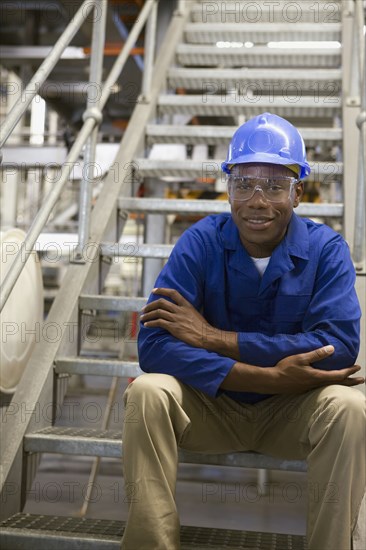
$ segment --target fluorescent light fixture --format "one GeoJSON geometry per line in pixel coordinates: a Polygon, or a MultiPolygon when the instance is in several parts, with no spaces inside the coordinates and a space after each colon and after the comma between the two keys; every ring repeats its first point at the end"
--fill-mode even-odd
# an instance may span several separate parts
{"type": "Polygon", "coordinates": [[[46,104],[43,98],[38,95],[36,95],[31,103],[30,133],[30,144],[35,145],[42,145],[44,142],[45,122],[46,108],[46,104]]]}
{"type": "Polygon", "coordinates": [[[319,49],[336,49],[341,48],[341,43],[337,41],[281,41],[277,42],[268,42],[266,46],[270,48],[291,49],[306,49],[310,48],[319,49]]]}
{"type": "Polygon", "coordinates": [[[236,42],[222,41],[218,41],[215,45],[219,48],[239,48],[244,46],[244,43],[242,42],[236,42]]]}
{"type": "Polygon", "coordinates": [[[86,53],[85,55],[84,49],[81,47],[68,46],[70,47],[66,47],[61,56],[61,59],[84,59],[89,57],[86,53]]]}

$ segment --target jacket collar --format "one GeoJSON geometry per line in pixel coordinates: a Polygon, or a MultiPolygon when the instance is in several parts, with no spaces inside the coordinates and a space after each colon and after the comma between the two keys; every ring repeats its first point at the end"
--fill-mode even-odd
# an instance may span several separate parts
{"type": "Polygon", "coordinates": [[[238,230],[231,216],[227,220],[223,227],[222,234],[224,248],[235,251],[229,258],[229,265],[234,269],[239,271],[252,280],[260,294],[277,279],[287,272],[292,270],[295,266],[291,257],[295,257],[307,260],[309,257],[309,239],[306,222],[293,213],[285,236],[272,253],[270,263],[262,278],[260,277],[254,264],[246,250],[241,243],[238,230]]]}

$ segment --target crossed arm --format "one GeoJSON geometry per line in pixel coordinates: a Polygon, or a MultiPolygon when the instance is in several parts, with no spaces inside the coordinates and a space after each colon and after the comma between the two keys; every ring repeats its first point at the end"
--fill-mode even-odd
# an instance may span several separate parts
{"type": "Polygon", "coordinates": [[[153,290],[153,294],[163,297],[149,303],[143,310],[141,321],[146,328],[158,328],[163,329],[179,340],[191,346],[208,350],[236,360],[230,371],[221,384],[221,389],[262,393],[301,393],[315,388],[332,384],[339,384],[347,386],[354,386],[365,382],[363,377],[350,377],[361,369],[357,364],[343,369],[326,371],[312,368],[313,363],[328,358],[334,351],[334,347],[330,345],[321,347],[309,352],[286,357],[278,362],[271,368],[259,368],[241,361],[237,333],[219,330],[208,323],[204,318],[177,290],[165,288],[158,288],[153,290]]]}

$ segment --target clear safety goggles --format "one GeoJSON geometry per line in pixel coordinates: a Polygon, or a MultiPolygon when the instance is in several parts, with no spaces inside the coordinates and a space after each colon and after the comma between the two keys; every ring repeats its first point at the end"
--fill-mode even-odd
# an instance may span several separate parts
{"type": "Polygon", "coordinates": [[[227,179],[228,189],[228,193],[231,200],[238,201],[247,201],[251,199],[257,191],[261,191],[265,199],[270,202],[276,203],[285,202],[290,198],[293,187],[300,181],[296,178],[283,176],[275,177],[240,176],[228,175],[227,179]]]}

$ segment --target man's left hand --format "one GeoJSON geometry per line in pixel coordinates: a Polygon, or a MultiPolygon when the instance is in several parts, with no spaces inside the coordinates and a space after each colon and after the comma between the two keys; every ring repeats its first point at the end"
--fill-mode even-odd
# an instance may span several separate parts
{"type": "Polygon", "coordinates": [[[156,288],[152,292],[157,295],[165,296],[171,299],[173,303],[163,297],[151,302],[143,308],[141,318],[142,323],[148,328],[161,328],[166,330],[176,338],[186,343],[195,347],[205,348],[209,334],[213,334],[216,329],[210,325],[198,311],[175,289],[161,288],[156,288]]]}

